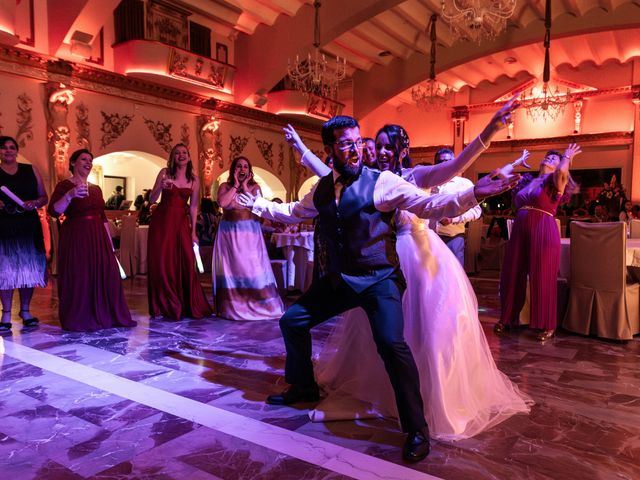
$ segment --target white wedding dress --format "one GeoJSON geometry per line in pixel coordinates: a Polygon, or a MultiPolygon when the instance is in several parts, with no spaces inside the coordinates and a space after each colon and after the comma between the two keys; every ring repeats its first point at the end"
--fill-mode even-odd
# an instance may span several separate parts
{"type": "MultiPolygon", "coordinates": [[[[433,230],[428,229],[423,221],[403,211],[397,213],[397,249],[401,268],[407,280],[407,289],[403,297],[404,333],[418,367],[426,419],[433,437],[442,440],[458,440],[470,437],[497,424],[518,413],[528,413],[533,402],[496,367],[478,317],[477,300],[470,283],[459,262],[433,230]]],[[[316,378],[328,395],[310,414],[312,421],[324,421],[379,417],[397,417],[394,393],[374,342],[365,312],[359,308],[348,312],[341,318],[316,359],[316,378]]]]}

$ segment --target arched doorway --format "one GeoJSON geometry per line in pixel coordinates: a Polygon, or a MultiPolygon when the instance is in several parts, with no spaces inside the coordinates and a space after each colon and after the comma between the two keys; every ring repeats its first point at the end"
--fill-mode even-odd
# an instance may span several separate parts
{"type": "MultiPolygon", "coordinates": [[[[253,168],[254,178],[260,187],[263,197],[270,200],[274,198],[279,198],[285,201],[287,197],[287,191],[283,183],[272,173],[267,170],[254,166],[253,168]]],[[[229,172],[227,171],[219,176],[214,183],[212,191],[212,197],[214,200],[217,196],[217,191],[220,184],[227,181],[229,172]]]]}
{"type": "Polygon", "coordinates": [[[141,194],[143,189],[151,189],[160,170],[166,166],[166,159],[155,155],[140,151],[121,151],[110,153],[94,158],[94,166],[89,181],[101,187],[105,200],[110,196],[115,185],[124,183],[125,191],[125,200],[134,200],[137,195],[141,194]]]}
{"type": "Polygon", "coordinates": [[[320,180],[320,177],[314,175],[303,182],[298,192],[298,199],[302,199],[305,195],[309,193],[314,185],[320,180]]]}

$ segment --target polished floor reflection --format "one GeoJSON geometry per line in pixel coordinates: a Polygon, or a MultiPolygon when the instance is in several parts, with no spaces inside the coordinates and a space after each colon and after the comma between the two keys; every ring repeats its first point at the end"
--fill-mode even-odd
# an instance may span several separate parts
{"type": "MultiPolygon", "coordinates": [[[[405,465],[400,458],[401,433],[393,419],[312,424],[305,408],[267,406],[264,397],[283,388],[284,348],[276,322],[233,322],[215,318],[171,322],[147,319],[145,277],[125,282],[127,299],[139,326],[132,330],[116,329],[84,334],[61,332],[56,317],[55,281],[46,289],[37,291],[32,308],[43,324],[34,331],[22,331],[16,314],[13,331],[2,337],[0,361],[0,471],[6,479],[303,479],[374,478],[391,479],[429,478],[460,479],[637,479],[640,464],[640,341],[614,343],[562,333],[542,346],[525,330],[499,340],[490,331],[497,317],[497,282],[492,279],[474,279],[484,328],[498,366],[537,402],[529,416],[519,415],[474,438],[451,444],[433,441],[430,457],[416,465],[405,465]]],[[[332,326],[328,324],[316,329],[315,341],[321,344],[332,326]]]]}

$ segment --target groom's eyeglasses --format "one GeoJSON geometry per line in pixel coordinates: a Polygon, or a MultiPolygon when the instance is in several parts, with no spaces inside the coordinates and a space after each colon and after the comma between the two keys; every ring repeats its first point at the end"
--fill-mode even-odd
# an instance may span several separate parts
{"type": "Polygon", "coordinates": [[[348,151],[355,147],[355,148],[359,149],[363,148],[365,142],[361,139],[359,139],[355,141],[346,140],[334,142],[333,144],[336,145],[339,150],[344,151],[348,151]]]}

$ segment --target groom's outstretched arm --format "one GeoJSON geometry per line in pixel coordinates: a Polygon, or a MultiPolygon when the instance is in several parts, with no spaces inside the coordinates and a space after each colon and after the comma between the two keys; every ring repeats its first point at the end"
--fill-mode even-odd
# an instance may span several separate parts
{"type": "Polygon", "coordinates": [[[278,203],[266,200],[262,197],[253,197],[247,194],[242,194],[238,196],[238,203],[251,209],[252,213],[262,218],[282,223],[295,224],[310,219],[315,218],[318,214],[313,202],[313,196],[317,183],[308,194],[300,201],[287,203],[278,203]]]}
{"type": "Polygon", "coordinates": [[[431,218],[440,219],[446,217],[455,217],[476,206],[485,198],[499,194],[512,188],[520,179],[518,174],[505,179],[494,178],[493,172],[479,181],[476,186],[472,187],[465,191],[454,194],[446,194],[430,195],[415,186],[389,171],[381,173],[374,190],[374,204],[379,211],[391,211],[395,209],[407,210],[421,218],[431,218]]]}

